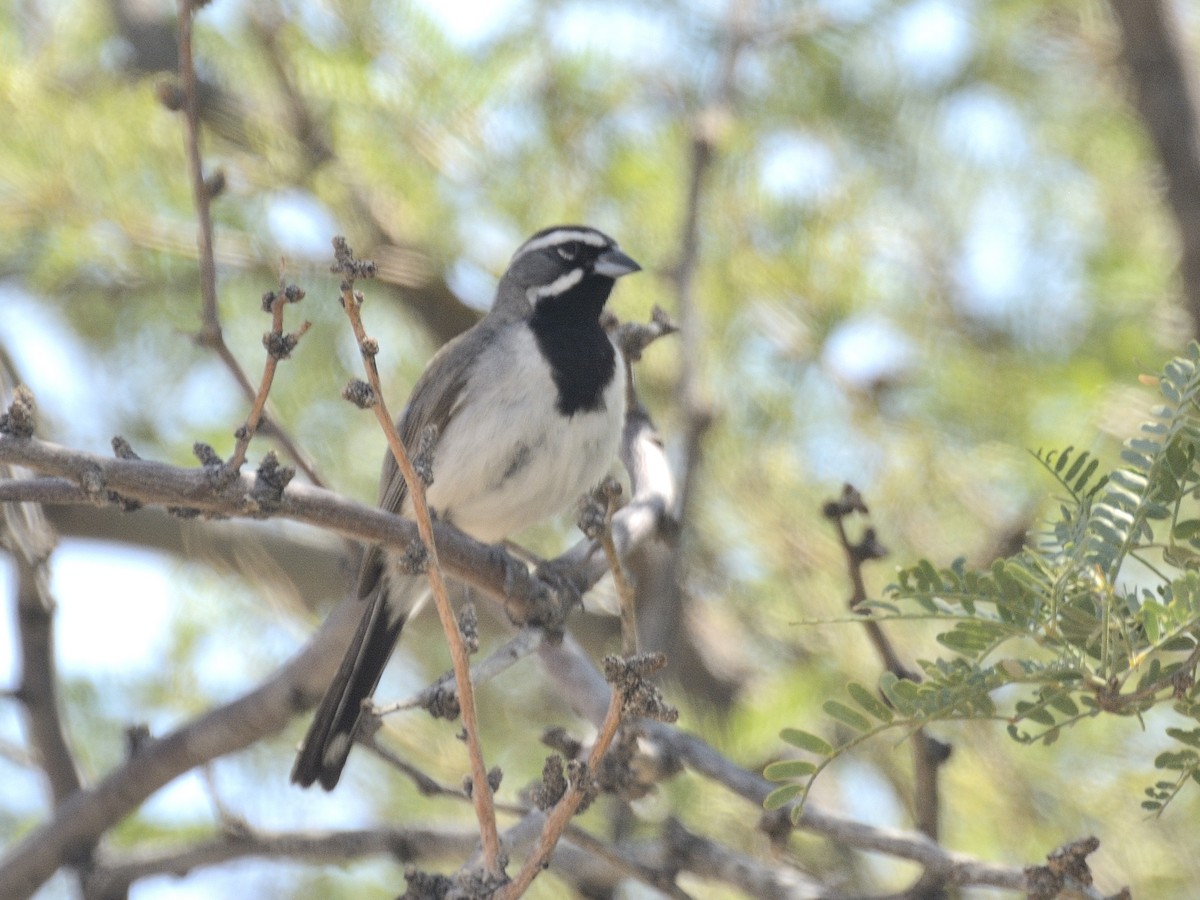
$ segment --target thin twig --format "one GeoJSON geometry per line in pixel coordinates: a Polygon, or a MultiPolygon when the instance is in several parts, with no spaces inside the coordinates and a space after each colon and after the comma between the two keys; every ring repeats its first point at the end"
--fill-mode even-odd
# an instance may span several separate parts
{"type": "Polygon", "coordinates": [[[625,572],[623,564],[617,550],[612,530],[613,516],[618,510],[619,490],[607,490],[606,495],[606,507],[604,525],[599,534],[599,539],[609,565],[618,597],[622,638],[622,652],[625,657],[640,653],[636,611],[636,593],[625,572]]]}
{"type": "MultiPolygon", "coordinates": [[[[575,825],[568,824],[561,838],[603,862],[622,876],[636,879],[676,900],[690,900],[689,896],[670,881],[675,871],[673,865],[670,873],[643,864],[626,856],[622,852],[575,825]]],[[[442,784],[403,759],[387,748],[372,740],[365,744],[384,761],[411,779],[422,796],[436,796],[458,801],[468,801],[461,789],[442,784]]],[[[496,811],[500,813],[521,816],[522,820],[503,834],[503,843],[511,848],[523,846],[522,841],[512,839],[527,831],[529,819],[540,817],[544,818],[544,813],[535,808],[514,804],[496,803],[496,811]]],[[[564,866],[568,872],[572,869],[569,862],[564,866]]],[[[560,843],[556,848],[556,856],[561,847],[560,843]]],[[[555,864],[562,862],[556,858],[555,864]]]]}
{"type": "Polygon", "coordinates": [[[263,337],[266,356],[262,378],[246,420],[236,434],[237,441],[233,454],[225,465],[232,471],[238,471],[245,460],[249,444],[261,425],[265,415],[265,409],[276,369],[280,360],[286,359],[301,337],[312,324],[306,320],[293,334],[285,335],[283,331],[283,310],[285,305],[303,298],[303,291],[293,286],[281,286],[280,291],[267,294],[264,298],[264,305],[268,306],[272,316],[272,330],[263,337]]]}
{"type": "MultiPolygon", "coordinates": [[[[202,330],[197,339],[204,346],[224,346],[218,311],[215,258],[213,252],[213,230],[210,206],[211,194],[205,182],[199,144],[199,105],[196,71],[193,54],[193,14],[195,10],[193,0],[179,0],[179,31],[180,77],[184,100],[183,108],[186,134],[185,146],[198,224],[197,241],[199,253],[199,271],[202,305],[202,330]]],[[[255,393],[235,361],[235,371],[251,397],[255,393]]]]}
{"type": "MultiPolygon", "coordinates": [[[[851,540],[845,526],[845,519],[854,514],[868,515],[868,509],[860,494],[853,486],[845,484],[841,497],[824,505],[823,514],[834,526],[846,557],[847,571],[853,588],[847,605],[854,612],[868,599],[863,570],[868,561],[881,559],[887,551],[878,540],[873,528],[866,528],[860,541],[851,540]]],[[[913,732],[914,789],[913,794],[914,817],[919,830],[934,840],[938,839],[940,828],[940,766],[949,758],[950,746],[932,737],[921,727],[913,732]]],[[[920,682],[921,676],[903,663],[879,622],[866,619],[864,627],[886,670],[901,679],[920,682]]],[[[926,871],[912,891],[916,897],[939,891],[944,879],[939,873],[926,871]]]]}
{"type": "MultiPolygon", "coordinates": [[[[197,240],[199,274],[202,304],[201,315],[201,329],[195,336],[196,343],[214,352],[233,376],[245,396],[258,407],[260,395],[225,342],[219,316],[211,203],[214,189],[205,178],[200,148],[200,126],[198,86],[193,49],[193,17],[197,7],[195,0],[179,0],[179,38],[180,84],[183,94],[183,110],[185,126],[185,147],[192,190],[198,223],[197,240]]],[[[325,486],[312,461],[286,431],[277,424],[275,416],[265,408],[266,396],[261,394],[263,408],[258,409],[256,427],[269,432],[313,484],[325,486]]],[[[245,448],[239,446],[239,451],[244,459],[245,448]]]]}
{"type": "Polygon", "coordinates": [[[614,685],[607,712],[588,759],[585,774],[574,781],[548,814],[542,830],[532,850],[515,878],[495,895],[495,900],[515,900],[524,894],[538,874],[545,869],[559,839],[582,802],[588,794],[591,782],[602,758],[615,737],[621,722],[622,706],[622,694],[618,687],[614,685]]]}
{"type": "Polygon", "coordinates": [[[391,452],[406,483],[420,537],[428,553],[427,572],[436,608],[449,646],[458,687],[459,700],[471,767],[472,797],[480,829],[486,872],[501,878],[500,847],[487,771],[480,740],[474,694],[470,678],[470,659],[450,602],[434,538],[431,515],[425,497],[425,483],[416,472],[386,404],[375,358],[379,345],[365,333],[360,313],[361,295],[353,289],[356,273],[361,271],[344,239],[339,238],[334,241],[338,259],[338,270],[344,274],[341,296],[342,304],[359,345],[368,382],[374,394],[372,408],[386,436],[391,452]]]}
{"type": "MultiPolygon", "coordinates": [[[[495,678],[524,658],[536,651],[546,634],[542,628],[524,627],[508,641],[493,651],[484,659],[471,667],[471,683],[477,686],[495,678]]],[[[456,681],[453,672],[449,672],[413,696],[376,708],[377,715],[382,716],[409,709],[428,708],[432,703],[448,694],[457,697],[456,681]]]]}

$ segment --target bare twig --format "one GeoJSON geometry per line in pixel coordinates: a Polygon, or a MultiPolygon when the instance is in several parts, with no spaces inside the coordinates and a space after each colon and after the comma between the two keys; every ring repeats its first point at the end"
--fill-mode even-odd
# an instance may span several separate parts
{"type": "MultiPolygon", "coordinates": [[[[211,201],[222,180],[205,178],[200,148],[200,124],[198,86],[193,49],[193,18],[198,5],[194,0],[179,0],[179,38],[180,86],[182,90],[186,154],[198,224],[197,237],[199,276],[201,292],[201,329],[195,336],[196,343],[214,352],[233,376],[244,394],[254,405],[255,428],[261,427],[280,443],[289,456],[305,473],[313,484],[324,485],[313,463],[285,430],[277,425],[274,417],[266,411],[266,392],[256,390],[224,340],[219,317],[211,205],[211,201]]],[[[240,463],[246,451],[240,446],[233,457],[240,463]]],[[[264,379],[269,390],[268,376],[264,372],[264,379]]]]}
{"type": "Polygon", "coordinates": [[[431,515],[426,501],[424,480],[418,476],[385,402],[375,357],[379,345],[366,334],[360,315],[362,295],[353,288],[355,279],[374,268],[355,259],[344,238],[334,238],[337,261],[334,270],[344,274],[341,291],[342,304],[359,345],[369,385],[374,394],[372,408],[386,436],[392,454],[405,481],[421,540],[428,552],[427,572],[436,608],[449,646],[458,688],[459,700],[471,767],[473,801],[479,822],[486,872],[497,878],[502,877],[503,869],[490,787],[480,739],[474,694],[470,678],[470,659],[449,599],[435,541],[431,515]]]}
{"type": "MultiPolygon", "coordinates": [[[[533,653],[545,638],[545,630],[534,627],[524,627],[508,641],[494,650],[482,661],[471,667],[471,680],[473,685],[477,686],[495,678],[524,658],[533,653]]],[[[377,713],[382,716],[404,710],[418,708],[428,709],[432,704],[444,702],[447,697],[457,698],[457,688],[453,670],[413,696],[378,708],[377,713]]]]}
{"type": "Polygon", "coordinates": [[[365,737],[359,735],[358,740],[387,764],[407,777],[422,795],[427,797],[438,796],[464,800],[468,799],[460,786],[454,787],[440,783],[413,765],[404,760],[386,746],[377,742],[375,733],[365,737]]]}
{"type": "Polygon", "coordinates": [[[711,402],[703,395],[701,387],[703,321],[694,293],[694,282],[699,263],[700,246],[699,237],[707,178],[716,160],[719,142],[728,127],[732,111],[735,73],[740,55],[753,36],[752,24],[756,16],[756,4],[740,0],[731,0],[728,9],[728,22],[717,82],[710,99],[696,115],[692,127],[686,199],[681,227],[680,256],[675,275],[681,345],[678,391],[686,423],[684,436],[685,448],[679,511],[681,521],[687,521],[687,509],[699,464],[702,439],[713,421],[711,402]]]}
{"type": "Polygon", "coordinates": [[[30,534],[25,537],[47,542],[45,554],[27,555],[29,544],[13,532],[25,526],[16,524],[16,520],[23,517],[12,507],[6,507],[4,534],[0,534],[0,543],[13,553],[18,579],[17,604],[21,659],[21,683],[15,694],[24,706],[28,718],[30,742],[35,749],[38,764],[47,777],[54,805],[59,804],[80,789],[82,783],[77,764],[68,741],[61,716],[57,670],[55,662],[54,620],[55,602],[50,592],[49,551],[54,545],[54,537],[39,509],[28,516],[27,523],[35,528],[38,521],[46,530],[40,535],[30,534]]]}
{"type": "Polygon", "coordinates": [[[632,656],[639,652],[639,641],[637,624],[635,591],[626,574],[621,556],[618,552],[612,530],[614,516],[619,509],[621,486],[614,478],[607,478],[592,496],[603,504],[603,520],[595,531],[608,563],[618,598],[622,639],[622,653],[626,656],[632,656]]]}
{"type": "Polygon", "coordinates": [[[616,735],[629,701],[627,689],[621,684],[614,682],[606,714],[602,722],[585,767],[575,774],[567,790],[549,812],[537,841],[517,876],[497,893],[496,900],[515,900],[527,890],[539,872],[546,867],[557,843],[579,807],[595,790],[594,780],[601,761],[616,735]]]}
{"type": "Polygon", "coordinates": [[[296,332],[285,335],[283,331],[283,311],[285,304],[298,301],[304,297],[304,292],[295,285],[281,285],[280,292],[268,292],[263,298],[264,307],[272,314],[272,330],[264,335],[263,342],[266,353],[263,373],[249,413],[244,424],[237,431],[234,453],[226,464],[231,471],[237,472],[245,460],[247,450],[252,439],[263,421],[266,405],[276,369],[280,360],[287,358],[311,323],[305,321],[296,332]]]}
{"type": "MultiPolygon", "coordinates": [[[[847,569],[852,585],[852,593],[848,603],[851,610],[857,610],[868,598],[863,571],[864,566],[868,561],[881,559],[887,551],[878,540],[873,528],[866,528],[860,541],[851,541],[844,521],[853,514],[868,515],[868,509],[859,492],[849,484],[843,487],[841,498],[824,504],[823,514],[834,526],[846,557],[847,569]]],[[[922,727],[913,732],[914,788],[913,801],[917,829],[937,841],[940,828],[940,796],[939,775],[940,767],[949,758],[950,746],[930,736],[922,727]]],[[[879,623],[866,618],[864,627],[885,668],[898,678],[920,682],[921,674],[905,666],[879,623]]],[[[913,891],[914,896],[926,896],[926,890],[937,891],[940,875],[927,871],[913,891]]]]}
{"type": "MultiPolygon", "coordinates": [[[[213,253],[213,229],[210,206],[211,194],[204,175],[199,144],[199,106],[196,70],[193,55],[193,15],[196,7],[193,0],[179,0],[179,16],[180,79],[184,102],[185,142],[189,172],[198,223],[197,241],[199,253],[199,271],[202,305],[202,331],[196,338],[203,346],[224,347],[219,320],[215,261],[213,253]]],[[[250,397],[255,394],[246,376],[233,360],[234,371],[250,397]]]]}
{"type": "MultiPolygon", "coordinates": [[[[677,900],[688,900],[688,895],[671,882],[679,866],[672,860],[665,860],[666,866],[650,866],[630,857],[578,827],[568,824],[550,862],[574,879],[586,882],[598,877],[604,883],[614,887],[622,877],[634,878],[677,900]]],[[[518,850],[533,843],[541,833],[545,823],[545,815],[541,810],[512,804],[496,803],[497,812],[522,816],[520,820],[502,834],[502,845],[511,850],[518,850]]],[[[387,763],[411,779],[422,795],[443,797],[457,801],[470,802],[462,790],[442,784],[397,756],[386,748],[371,741],[366,745],[387,763]]]]}
{"type": "MultiPolygon", "coordinates": [[[[833,524],[846,557],[847,571],[853,589],[847,605],[855,612],[868,598],[862,567],[867,561],[882,558],[887,552],[879,541],[873,528],[868,527],[859,541],[855,542],[850,539],[845,526],[845,518],[857,513],[867,514],[868,510],[861,496],[853,486],[846,484],[839,499],[825,503],[822,510],[824,517],[833,524]]],[[[900,678],[918,682],[922,680],[920,673],[906,667],[878,623],[866,618],[864,626],[886,669],[900,678]]]]}

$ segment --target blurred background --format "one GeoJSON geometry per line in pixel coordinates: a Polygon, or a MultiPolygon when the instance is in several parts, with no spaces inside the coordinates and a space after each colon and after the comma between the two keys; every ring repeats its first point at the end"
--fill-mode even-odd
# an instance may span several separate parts
{"type": "MultiPolygon", "coordinates": [[[[698,189],[695,267],[687,269],[697,343],[686,367],[681,340],[657,342],[637,369],[640,390],[680,469],[692,472],[683,538],[684,588],[665,630],[683,724],[752,770],[778,755],[780,727],[827,728],[819,707],[850,678],[873,684],[881,668],[860,628],[796,622],[843,615],[850,590],[837,538],[819,509],[849,481],[862,492],[889,557],[866,572],[877,597],[899,564],[964,557],[977,565],[1014,550],[1054,505],[1053,484],[1028,451],[1074,445],[1112,463],[1154,400],[1137,375],[1156,371],[1196,333],[1179,270],[1182,234],[1163,189],[1171,183],[1141,117],[1113,7],[1097,0],[714,2],[301,2],[216,0],[196,18],[206,165],[226,178],[214,207],[221,319],[229,348],[255,380],[262,362],[260,295],[286,277],[309,293],[288,315],[314,324],[275,381],[274,410],[329,487],[372,503],[384,443],[373,420],[339,398],[359,362],[327,267],[334,233],[381,267],[365,312],[395,409],[432,352],[485,310],[513,248],[538,227],[581,220],[610,232],[647,272],[622,284],[610,309],[643,322],[656,304],[679,316],[689,196],[698,189]],[[713,414],[697,457],[686,439],[697,408],[713,414]]],[[[0,353],[40,402],[42,438],[104,455],[118,433],[143,456],[191,466],[198,439],[228,456],[248,405],[225,366],[192,338],[201,326],[195,231],[181,120],[158,101],[177,64],[174,6],[153,0],[18,0],[0,11],[0,353]]],[[[51,562],[64,716],[87,779],[99,777],[124,757],[126,726],[145,722],[156,735],[248,689],[296,652],[340,595],[346,575],[339,541],[295,526],[181,522],[151,513],[50,509],[63,539],[51,562]]],[[[1200,861],[1188,852],[1200,803],[1187,793],[1158,821],[1139,809],[1158,733],[1123,720],[1088,722],[1049,748],[1016,746],[997,724],[935,730],[953,751],[943,770],[941,840],[950,849],[1019,866],[1087,833],[1103,841],[1092,861],[1101,887],[1157,898],[1194,896],[1200,861]]],[[[359,827],[374,822],[463,823],[470,810],[427,798],[362,752],[335,795],[298,791],[286,779],[305,717],[283,735],[176,781],[109,836],[115,847],[159,846],[211,833],[221,804],[260,828],[359,827]]],[[[252,861],[137,884],[135,897],[394,896],[402,867],[381,858],[342,866],[252,861]]],[[[911,755],[887,738],[857,751],[817,783],[813,803],[874,824],[911,829],[911,755]]],[[[515,698],[533,722],[572,721],[534,660],[486,687],[484,732],[509,785],[538,776],[543,754],[507,747],[515,698]]],[[[49,815],[46,787],[29,760],[17,703],[0,701],[0,843],[9,844],[49,815]]],[[[749,853],[763,850],[745,805],[694,779],[677,778],[638,812],[652,823],[670,814],[749,853]]],[[[900,890],[916,870],[800,837],[791,848],[813,870],[840,873],[851,893],[900,890]]],[[[451,728],[418,715],[388,720],[388,741],[427,772],[454,783],[461,773],[451,728]]],[[[447,667],[431,615],[394,664],[379,697],[405,696],[447,667]]],[[[0,554],[0,686],[18,682],[14,566],[0,554]]],[[[1185,54],[1200,40],[1200,7],[1147,3],[1170,14],[1185,54]]],[[[948,653],[913,625],[892,634],[906,660],[948,653]]],[[[574,539],[565,525],[528,536],[530,545],[552,554],[574,539]]],[[[599,650],[616,648],[607,619],[580,622],[599,650]]],[[[61,874],[40,896],[72,896],[71,879],[61,874]]],[[[531,896],[561,896],[550,877],[531,896]]]]}

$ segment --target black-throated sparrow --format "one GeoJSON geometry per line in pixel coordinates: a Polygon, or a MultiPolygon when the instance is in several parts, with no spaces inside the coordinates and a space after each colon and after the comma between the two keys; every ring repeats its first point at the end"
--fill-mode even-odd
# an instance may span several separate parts
{"type": "MultiPolygon", "coordinates": [[[[415,386],[397,427],[411,453],[426,425],[438,426],[428,503],[439,517],[481,541],[495,542],[564,510],[606,474],[616,453],[625,413],[625,372],[599,318],[617,278],[641,268],[606,235],[586,226],[557,226],[536,233],[517,250],[499,284],[491,311],[468,331],[449,342],[434,356],[415,386]]],[[[337,674],[321,702],[292,770],[292,781],[307,787],[317,781],[328,791],[337,784],[351,748],[363,701],[373,694],[404,624],[428,593],[426,576],[407,574],[376,546],[366,553],[359,579],[359,596],[367,601],[360,624],[337,674]]],[[[379,506],[411,517],[406,487],[390,452],[383,464],[379,506]]]]}

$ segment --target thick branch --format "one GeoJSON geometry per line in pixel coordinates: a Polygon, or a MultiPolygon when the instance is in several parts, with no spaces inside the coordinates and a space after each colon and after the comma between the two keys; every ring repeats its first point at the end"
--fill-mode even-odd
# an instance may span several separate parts
{"type": "MultiPolygon", "coordinates": [[[[57,543],[57,535],[47,521],[43,508],[34,503],[0,505],[0,545],[11,553],[17,573],[17,620],[21,654],[20,683],[14,694],[25,707],[29,728],[29,739],[36,761],[48,778],[52,800],[57,805],[81,787],[79,771],[67,740],[60,713],[54,647],[54,600],[50,592],[49,558],[57,543]]],[[[0,396],[8,399],[12,377],[6,369],[0,367],[0,396]]],[[[14,473],[9,466],[0,464],[0,479],[13,477],[14,473]]]]}
{"type": "Polygon", "coordinates": [[[124,897],[132,884],[141,879],[164,874],[182,877],[196,869],[252,857],[256,858],[342,864],[351,859],[371,855],[386,855],[402,862],[460,857],[471,852],[479,837],[474,832],[396,828],[372,830],[270,834],[256,832],[232,834],[177,850],[134,855],[102,861],[88,877],[85,888],[89,897],[124,897]]]}
{"type": "MultiPolygon", "coordinates": [[[[54,491],[60,502],[105,504],[111,501],[110,492],[120,497],[172,508],[188,508],[206,514],[230,517],[261,518],[272,516],[306,523],[361,541],[401,551],[419,536],[414,522],[344,498],[328,490],[293,483],[278,497],[258,492],[254,477],[243,475],[227,482],[204,468],[184,469],[152,461],[101,457],[36,440],[0,435],[0,462],[16,463],[81,485],[74,492],[54,491]]],[[[510,601],[507,608],[516,621],[522,621],[540,598],[541,586],[525,565],[497,547],[481,544],[446,524],[435,522],[433,529],[442,562],[448,572],[491,596],[510,601]]],[[[23,500],[20,481],[3,485],[3,497],[23,500]]],[[[39,479],[31,484],[30,495],[51,500],[39,479]]]]}
{"type": "Polygon", "coordinates": [[[1123,56],[1135,91],[1137,110],[1153,140],[1166,177],[1166,195],[1178,228],[1182,254],[1180,265],[1186,306],[1192,318],[1192,337],[1200,337],[1200,107],[1197,102],[1197,90],[1192,75],[1194,63],[1189,59],[1181,29],[1169,2],[1162,0],[1110,0],[1122,34],[1123,56]]]}

